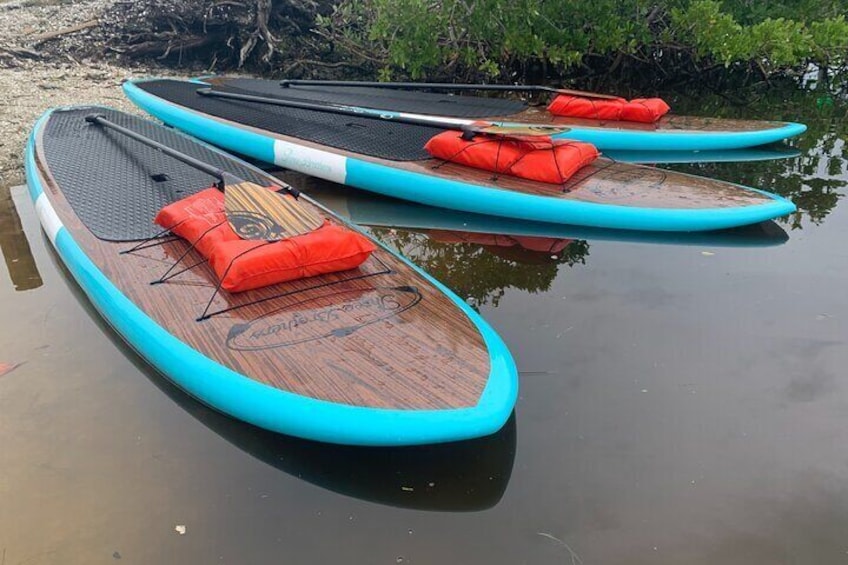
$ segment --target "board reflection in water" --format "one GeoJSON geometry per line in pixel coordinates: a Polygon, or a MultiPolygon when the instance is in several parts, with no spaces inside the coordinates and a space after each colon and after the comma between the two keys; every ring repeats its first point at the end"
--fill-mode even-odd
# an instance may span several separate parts
{"type": "Polygon", "coordinates": [[[445,244],[465,244],[476,245],[490,253],[506,260],[528,265],[533,264],[543,264],[556,262],[563,253],[568,252],[581,256],[579,252],[575,253],[575,240],[564,238],[551,238],[527,236],[491,234],[432,229],[418,231],[432,241],[445,244]]]}
{"type": "Polygon", "coordinates": [[[16,291],[22,291],[31,290],[42,286],[43,282],[34,260],[30,246],[22,227],[21,221],[14,204],[12,191],[23,193],[23,186],[14,188],[0,188],[0,245],[8,273],[16,291]]]}
{"type": "Polygon", "coordinates": [[[368,226],[381,241],[404,255],[473,304],[497,306],[508,287],[534,293],[547,291],[555,278],[561,265],[572,267],[583,265],[589,260],[591,241],[622,241],[647,244],[748,247],[781,245],[789,239],[786,231],[773,221],[732,229],[709,232],[680,233],[643,232],[602,229],[524,221],[447,210],[356,191],[334,183],[288,171],[271,172],[304,191],[335,212],[360,225],[368,226]]]}
{"type": "Polygon", "coordinates": [[[501,500],[510,478],[516,449],[516,419],[514,413],[500,431],[491,436],[452,443],[392,448],[336,445],[310,441],[267,431],[225,416],[193,400],[157,376],[151,379],[173,399],[210,429],[243,451],[283,472],[336,493],[379,504],[418,510],[459,512],[480,511],[493,507],[501,500]]]}

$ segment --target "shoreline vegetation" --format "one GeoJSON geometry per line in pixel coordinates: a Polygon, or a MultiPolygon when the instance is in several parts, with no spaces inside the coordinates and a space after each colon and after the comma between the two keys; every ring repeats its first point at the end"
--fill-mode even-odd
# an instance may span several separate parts
{"type": "Polygon", "coordinates": [[[22,180],[20,157],[25,137],[34,119],[50,106],[83,102],[102,103],[133,111],[117,88],[123,79],[138,76],[245,72],[268,77],[424,80],[462,82],[558,84],[625,95],[649,95],[673,89],[719,93],[731,103],[746,103],[739,96],[740,88],[767,89],[775,81],[823,91],[838,100],[845,96],[845,68],[848,57],[848,24],[837,0],[784,0],[763,5],[740,1],[686,0],[645,2],[641,0],[599,0],[593,3],[484,0],[139,0],[0,0],[0,89],[7,103],[0,116],[0,186],[22,180]]]}
{"type": "Polygon", "coordinates": [[[813,65],[823,71],[843,71],[848,60],[848,23],[841,0],[779,0],[766,5],[736,0],[598,0],[593,3],[526,0],[155,0],[0,0],[0,10],[14,17],[14,12],[53,11],[64,17],[48,22],[47,29],[26,29],[21,42],[0,50],[0,61],[11,56],[38,58],[51,52],[73,57],[149,61],[170,66],[190,64],[217,72],[238,69],[297,78],[316,75],[355,78],[373,77],[435,81],[443,78],[459,82],[584,82],[601,76],[616,82],[650,74],[650,83],[664,84],[713,72],[742,71],[766,80],[778,73],[800,74],[813,65]]]}

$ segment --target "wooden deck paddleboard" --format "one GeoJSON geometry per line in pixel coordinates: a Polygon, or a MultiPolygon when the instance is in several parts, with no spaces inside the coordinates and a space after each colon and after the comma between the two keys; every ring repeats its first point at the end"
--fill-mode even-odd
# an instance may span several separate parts
{"type": "Polygon", "coordinates": [[[443,131],[435,128],[243,101],[204,97],[196,93],[203,83],[164,79],[125,82],[124,91],[135,104],[168,124],[224,148],[295,171],[398,198],[444,208],[527,220],[605,228],[656,231],[703,231],[748,225],[790,214],[796,207],[783,197],[725,182],[603,159],[586,166],[562,185],[515,178],[430,158],[423,147],[429,138],[443,131]]]}
{"type": "Polygon", "coordinates": [[[427,233],[444,232],[467,235],[464,240],[473,241],[475,234],[490,238],[555,239],[572,239],[653,244],[731,247],[765,247],[785,244],[789,239],[787,232],[775,222],[771,221],[733,229],[703,232],[655,232],[600,229],[526,221],[475,214],[457,212],[348,189],[341,185],[299,173],[279,170],[274,172],[276,177],[294,185],[337,214],[358,225],[427,233]]]}
{"type": "MultiPolygon", "coordinates": [[[[410,445],[459,440],[493,434],[509,419],[517,396],[517,373],[510,354],[496,333],[462,300],[407,261],[381,246],[359,268],[234,294],[216,291],[215,275],[183,239],[157,237],[151,223],[157,207],[212,185],[210,177],[149,147],[87,123],[84,118],[94,112],[132,130],[254,182],[269,185],[280,182],[253,167],[179,133],[132,116],[104,108],[78,107],[51,110],[36,123],[26,150],[27,185],[41,223],[58,254],[99,312],[142,357],[186,392],[223,413],[270,430],[319,441],[357,445],[410,445]],[[163,283],[151,285],[179,258],[188,269],[163,283]],[[142,246],[137,243],[152,233],[154,237],[142,246]],[[205,308],[212,316],[198,322],[205,308]]],[[[335,224],[345,222],[304,195],[298,201],[335,224]]]]}
{"type": "Polygon", "coordinates": [[[799,123],[763,120],[749,120],[688,116],[669,114],[652,123],[573,118],[553,115],[543,106],[528,106],[518,101],[462,94],[458,95],[417,90],[397,90],[317,85],[291,85],[284,89],[278,81],[237,77],[210,77],[203,80],[213,85],[266,96],[270,95],[297,100],[317,100],[324,103],[345,105],[359,108],[364,112],[425,117],[452,118],[459,123],[469,123],[475,120],[530,124],[560,125],[572,128],[564,137],[590,142],[603,150],[674,151],[696,151],[737,149],[771,143],[799,135],[806,130],[806,126],[799,123]]]}

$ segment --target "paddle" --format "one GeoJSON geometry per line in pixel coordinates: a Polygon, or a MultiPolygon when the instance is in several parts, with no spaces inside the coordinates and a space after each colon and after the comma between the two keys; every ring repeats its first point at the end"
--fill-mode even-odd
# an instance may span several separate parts
{"type": "Polygon", "coordinates": [[[88,123],[108,128],[140,142],[203,172],[215,177],[218,181],[215,186],[224,193],[224,208],[228,223],[242,239],[274,241],[309,232],[323,224],[323,219],[304,207],[295,198],[298,192],[286,184],[280,189],[288,194],[282,194],[243,179],[112,122],[102,115],[89,115],[85,119],[88,123]]]}
{"type": "Polygon", "coordinates": [[[508,137],[513,136],[548,136],[567,132],[571,129],[565,126],[531,125],[518,124],[514,125],[479,122],[465,124],[436,118],[408,116],[382,112],[378,110],[364,109],[346,106],[326,105],[300,101],[271,98],[212,90],[210,87],[197,89],[197,94],[205,96],[266,104],[373,119],[378,119],[401,123],[462,131],[464,139],[470,139],[479,134],[508,137]]]}
{"type": "Polygon", "coordinates": [[[280,86],[284,88],[291,86],[328,86],[361,87],[396,89],[428,89],[451,90],[468,90],[514,92],[545,92],[601,99],[620,100],[621,97],[611,95],[578,90],[551,87],[540,85],[500,85],[478,84],[430,83],[402,82],[345,81],[321,80],[286,80],[280,81],[280,86]]]}

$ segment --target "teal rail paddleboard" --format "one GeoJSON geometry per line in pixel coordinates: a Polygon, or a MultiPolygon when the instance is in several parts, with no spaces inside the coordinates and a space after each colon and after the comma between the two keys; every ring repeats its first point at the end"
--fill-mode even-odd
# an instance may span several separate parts
{"type": "Polygon", "coordinates": [[[278,166],[393,197],[451,209],[526,220],[604,228],[656,231],[694,231],[713,230],[752,224],[789,214],[796,209],[792,203],[778,196],[726,182],[601,159],[580,170],[562,186],[506,176],[495,177],[489,172],[431,159],[422,146],[442,129],[259,103],[202,96],[197,91],[207,85],[197,82],[162,79],[129,81],[124,84],[124,92],[138,106],[168,124],[221,147],[278,166]]]}
{"type": "MultiPolygon", "coordinates": [[[[517,373],[509,352],[492,328],[460,298],[400,256],[380,245],[360,267],[235,293],[219,290],[214,273],[187,241],[161,234],[151,221],[160,207],[212,186],[216,178],[126,135],[87,121],[97,114],[122,128],[256,184],[280,186],[280,182],[262,171],[171,129],[117,111],[98,107],[73,107],[49,111],[34,126],[26,151],[27,185],[40,222],[62,261],[104,319],[149,363],[187,393],[221,412],[269,430],[318,441],[357,445],[408,445],[455,441],[493,434],[507,422],[517,397],[517,373]]],[[[298,198],[299,206],[333,224],[355,228],[306,196],[298,198]]]]}
{"type": "Polygon", "coordinates": [[[468,235],[467,240],[474,240],[474,235],[529,239],[576,239],[594,241],[610,241],[665,245],[680,245],[730,247],[769,247],[785,244],[789,239],[787,232],[773,220],[752,225],[723,230],[699,232],[653,232],[603,229],[516,220],[477,214],[457,212],[348,189],[341,185],[290,171],[275,171],[277,177],[298,187],[311,197],[344,218],[358,225],[428,233],[445,232],[468,235]]]}
{"type": "Polygon", "coordinates": [[[466,124],[480,119],[502,123],[567,126],[572,130],[561,136],[592,143],[602,150],[663,151],[696,151],[737,149],[771,143],[799,135],[807,129],[801,123],[762,120],[747,120],[688,116],[669,114],[652,123],[574,118],[552,115],[542,106],[528,106],[518,101],[469,95],[452,95],[450,89],[430,92],[421,89],[403,90],[380,87],[356,87],[354,82],[323,83],[319,81],[276,81],[238,77],[207,77],[205,81],[222,90],[297,100],[305,100],[357,108],[362,112],[385,116],[415,116],[423,118],[450,119],[459,124],[466,124]]]}

